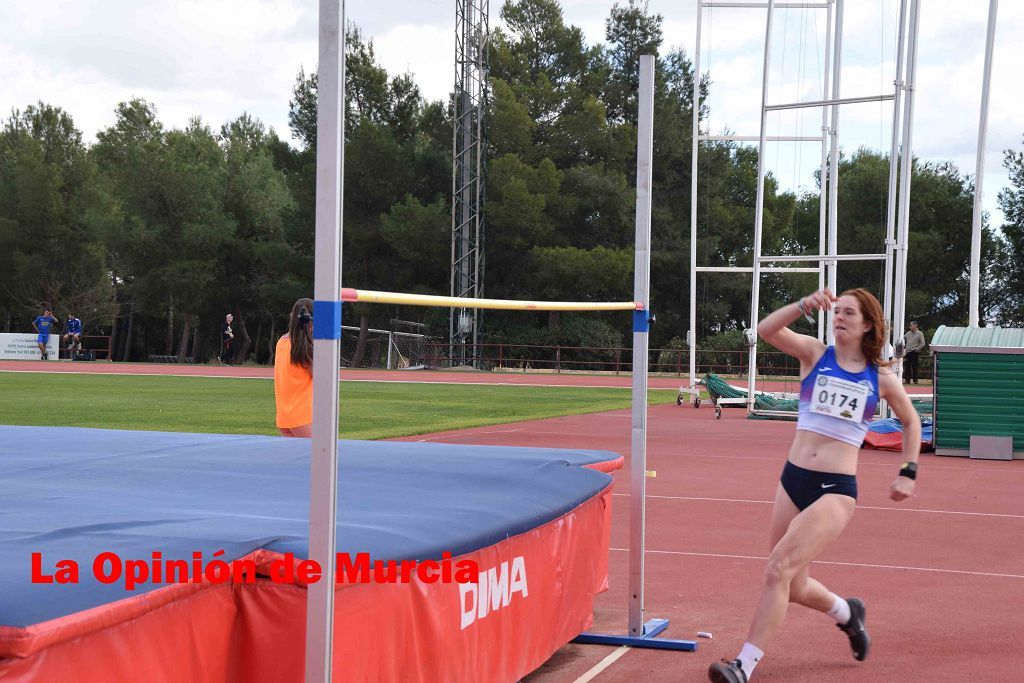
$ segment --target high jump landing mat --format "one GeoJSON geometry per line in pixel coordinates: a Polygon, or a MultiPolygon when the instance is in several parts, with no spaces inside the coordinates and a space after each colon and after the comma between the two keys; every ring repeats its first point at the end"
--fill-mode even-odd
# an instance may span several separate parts
{"type": "MultiPolygon", "coordinates": [[[[281,573],[290,560],[293,569],[308,553],[310,441],[275,437],[0,426],[0,681],[302,681],[307,583],[281,573]],[[213,559],[257,567],[242,580],[182,582],[181,566],[199,557],[208,570],[213,559]],[[154,575],[180,560],[175,578],[154,575]],[[129,575],[141,579],[129,589],[129,575]]],[[[611,452],[415,443],[341,441],[339,447],[337,551],[352,560],[437,562],[451,555],[451,566],[478,567],[477,582],[446,580],[440,569],[425,578],[413,571],[407,583],[369,572],[367,581],[342,579],[335,590],[334,675],[335,681],[516,681],[592,624],[593,596],[606,589],[613,470],[622,466],[622,456],[611,452]]]]}

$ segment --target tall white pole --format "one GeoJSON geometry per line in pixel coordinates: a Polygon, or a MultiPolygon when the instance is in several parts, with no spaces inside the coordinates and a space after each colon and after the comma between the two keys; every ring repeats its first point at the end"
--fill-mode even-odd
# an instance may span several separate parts
{"type": "Polygon", "coordinates": [[[761,110],[758,157],[752,273],[751,310],[750,330],[755,337],[748,353],[748,412],[753,410],[754,406],[756,386],[757,360],[756,353],[757,349],[756,332],[759,319],[759,290],[761,265],[763,213],[765,176],[767,97],[768,76],[770,65],[771,39],[775,0],[768,0],[762,77],[761,110]]]}
{"type": "MultiPolygon", "coordinates": [[[[829,135],[830,127],[829,116],[830,108],[822,107],[820,178],[819,183],[819,255],[823,257],[826,253],[827,243],[828,207],[827,203],[828,193],[826,183],[829,177],[828,166],[829,135]]],[[[823,75],[822,99],[828,98],[829,92],[832,38],[833,4],[834,0],[829,0],[826,13],[825,57],[823,75]]],[[[818,261],[818,290],[824,289],[826,283],[826,265],[824,261],[818,261]]],[[[824,341],[826,333],[825,315],[818,315],[818,340],[824,341]]]]}
{"type": "Polygon", "coordinates": [[[334,606],[338,453],[338,391],[341,321],[342,216],[344,101],[344,0],[319,0],[319,52],[318,85],[315,264],[314,299],[313,422],[309,524],[309,557],[322,567],[322,580],[309,584],[307,591],[305,677],[306,683],[327,683],[331,680],[334,606]]]}
{"type": "Polygon", "coordinates": [[[911,0],[910,27],[908,41],[907,81],[905,86],[906,96],[904,103],[903,128],[900,175],[898,235],[897,235],[895,300],[893,325],[898,339],[905,329],[907,274],[907,257],[909,233],[909,216],[913,152],[912,141],[914,104],[916,87],[917,43],[919,23],[919,0],[911,0]]]}
{"type": "Polygon", "coordinates": [[[701,74],[700,69],[702,14],[703,0],[696,0],[697,8],[695,54],[693,65],[693,82],[691,175],[690,238],[689,332],[687,340],[689,359],[689,386],[692,390],[696,385],[696,364],[697,342],[696,319],[697,289],[697,254],[698,174],[700,91],[701,74]]]}
{"type": "Polygon", "coordinates": [[[998,4],[998,0],[990,0],[985,53],[976,160],[975,187],[972,228],[969,298],[969,327],[979,327],[981,242],[982,234],[982,191],[989,102],[990,85],[998,4]]]}
{"type": "MultiPolygon", "coordinates": [[[[900,0],[899,24],[894,82],[894,92],[890,152],[890,168],[888,184],[885,251],[886,257],[883,301],[884,319],[892,325],[894,253],[896,242],[897,173],[900,144],[899,134],[900,130],[900,108],[904,83],[903,78],[904,44],[906,29],[906,0],[900,0]]],[[[891,341],[895,344],[896,329],[891,329],[890,334],[891,341]]]]}
{"type": "Polygon", "coordinates": [[[629,599],[629,636],[644,636],[644,574],[646,463],[648,369],[648,320],[649,312],[653,137],[654,80],[655,57],[641,54],[638,103],[637,183],[634,300],[643,304],[643,310],[634,312],[632,382],[631,467],[629,599]]]}
{"type": "MultiPolygon", "coordinates": [[[[831,107],[831,131],[829,185],[829,217],[827,233],[828,255],[838,255],[838,219],[839,155],[838,136],[839,106],[834,104],[831,107]]],[[[835,24],[832,99],[839,99],[840,95],[844,6],[844,0],[837,0],[835,24]]],[[[828,263],[827,285],[834,293],[837,288],[837,279],[838,261],[833,260],[828,263]]],[[[829,309],[826,315],[826,335],[827,343],[832,344],[834,340],[832,321],[833,317],[833,310],[829,309]]]]}
{"type": "MultiPolygon", "coordinates": [[[[883,318],[890,328],[887,337],[894,346],[897,332],[893,323],[893,292],[894,264],[896,241],[895,237],[896,223],[897,192],[900,121],[900,108],[903,85],[904,42],[906,30],[906,0],[900,0],[897,47],[894,80],[894,91],[891,129],[889,178],[888,182],[883,295],[883,318]]],[[[889,415],[888,402],[883,398],[879,405],[879,412],[883,418],[889,415]]]]}

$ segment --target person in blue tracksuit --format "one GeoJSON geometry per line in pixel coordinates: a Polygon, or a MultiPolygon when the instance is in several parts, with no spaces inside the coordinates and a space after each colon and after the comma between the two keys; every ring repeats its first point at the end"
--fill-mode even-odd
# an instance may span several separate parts
{"type": "Polygon", "coordinates": [[[76,317],[71,313],[69,313],[65,329],[64,337],[69,353],[69,357],[74,360],[76,350],[81,350],[82,321],[76,317]]]}
{"type": "Polygon", "coordinates": [[[37,335],[37,345],[39,346],[41,354],[41,360],[48,360],[47,348],[46,348],[51,330],[54,325],[58,324],[58,320],[52,315],[52,311],[47,307],[41,315],[36,317],[33,322],[33,327],[37,335]]]}

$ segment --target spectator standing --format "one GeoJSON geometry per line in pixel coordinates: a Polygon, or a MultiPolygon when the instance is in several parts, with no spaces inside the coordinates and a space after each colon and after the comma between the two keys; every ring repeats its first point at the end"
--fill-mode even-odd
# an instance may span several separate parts
{"type": "Polygon", "coordinates": [[[41,360],[48,360],[47,345],[52,326],[60,322],[52,315],[52,311],[48,308],[44,308],[43,314],[35,318],[33,322],[33,327],[37,335],[37,344],[41,353],[41,360]]]}
{"type": "Polygon", "coordinates": [[[911,381],[916,385],[918,382],[918,367],[919,353],[925,349],[926,345],[925,338],[922,332],[918,329],[918,325],[916,321],[910,322],[910,330],[904,335],[905,357],[905,362],[904,383],[908,385],[911,381]]]}
{"type": "Polygon", "coordinates": [[[233,316],[230,312],[225,316],[225,322],[221,325],[222,349],[220,360],[224,365],[230,365],[232,358],[232,351],[234,335],[232,330],[233,316]]]}

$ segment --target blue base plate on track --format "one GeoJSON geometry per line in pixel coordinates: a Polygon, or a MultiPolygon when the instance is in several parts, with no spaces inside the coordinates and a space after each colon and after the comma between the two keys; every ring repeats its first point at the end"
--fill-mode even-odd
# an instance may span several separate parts
{"type": "Polygon", "coordinates": [[[658,649],[682,651],[696,651],[697,647],[696,641],[660,639],[654,637],[666,629],[669,623],[668,619],[652,619],[645,623],[643,635],[637,636],[601,634],[585,632],[576,637],[572,642],[584,644],[623,645],[640,648],[658,649]]]}

